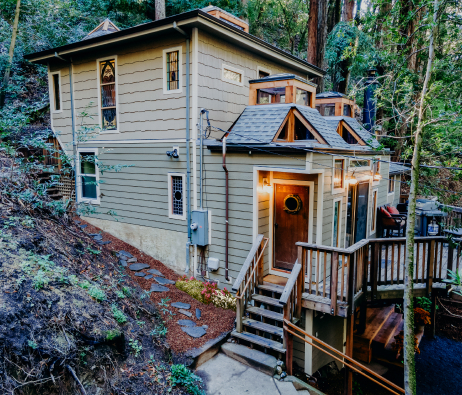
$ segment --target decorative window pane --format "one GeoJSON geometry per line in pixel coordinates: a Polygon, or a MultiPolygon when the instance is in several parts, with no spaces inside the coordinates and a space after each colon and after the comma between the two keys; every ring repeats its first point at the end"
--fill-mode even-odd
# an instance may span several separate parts
{"type": "Polygon", "coordinates": [[[100,62],[100,78],[101,94],[102,128],[104,130],[117,130],[116,105],[117,107],[116,98],[116,90],[115,59],[100,62]]]}
{"type": "Polygon", "coordinates": [[[57,111],[61,110],[60,93],[60,87],[59,74],[57,73],[52,75],[53,79],[53,83],[54,103],[54,110],[57,111]]]}
{"type": "Polygon", "coordinates": [[[334,204],[334,213],[333,234],[333,247],[339,247],[339,233],[340,229],[339,228],[340,208],[340,201],[336,201],[334,204]]]}
{"type": "Polygon", "coordinates": [[[82,198],[91,199],[97,199],[98,197],[97,189],[98,189],[96,173],[96,159],[95,155],[92,151],[91,153],[80,153],[80,174],[81,190],[82,198]]]}
{"type": "Polygon", "coordinates": [[[182,216],[183,214],[183,176],[171,176],[172,198],[172,214],[182,216]]]}
{"type": "Polygon", "coordinates": [[[223,75],[224,79],[240,83],[242,82],[242,76],[240,73],[224,68],[223,73],[223,75]]]}
{"type": "Polygon", "coordinates": [[[342,159],[336,159],[334,163],[334,168],[335,166],[334,173],[334,188],[343,188],[343,184],[344,164],[344,160],[342,159]]]}
{"type": "Polygon", "coordinates": [[[296,90],[296,104],[308,106],[309,104],[309,92],[306,91],[298,88],[296,90]]]}
{"type": "Polygon", "coordinates": [[[167,90],[175,90],[179,89],[179,51],[174,51],[167,53],[167,90]]]}

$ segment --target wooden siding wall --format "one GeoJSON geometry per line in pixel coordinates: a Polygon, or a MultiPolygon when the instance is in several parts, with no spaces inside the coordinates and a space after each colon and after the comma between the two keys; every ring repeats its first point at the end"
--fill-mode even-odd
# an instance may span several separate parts
{"type": "MultiPolygon", "coordinates": [[[[118,92],[118,125],[119,133],[101,133],[98,140],[153,139],[185,139],[185,69],[185,46],[184,39],[175,33],[170,33],[168,38],[157,40],[144,44],[120,47],[116,50],[109,51],[101,49],[98,54],[91,58],[79,58],[74,62],[73,71],[73,80],[76,120],[77,128],[83,120],[87,125],[99,126],[97,59],[102,59],[117,55],[117,71],[116,80],[118,92]],[[182,79],[183,93],[163,94],[163,50],[182,45],[182,79]],[[80,114],[84,111],[95,118],[81,119],[80,114]]],[[[51,72],[61,70],[61,76],[63,108],[62,113],[51,113],[54,130],[60,134],[60,138],[64,145],[72,141],[69,83],[68,66],[62,68],[52,67],[51,72]]]]}
{"type": "Polygon", "coordinates": [[[284,73],[291,73],[306,78],[306,76],[287,67],[266,59],[249,51],[200,31],[198,39],[199,43],[198,54],[198,84],[199,88],[198,97],[199,108],[207,108],[210,112],[210,119],[214,125],[224,130],[228,129],[238,117],[249,103],[249,80],[257,78],[257,68],[260,67],[271,72],[271,74],[284,73]],[[222,80],[222,68],[223,64],[243,71],[243,85],[241,86],[222,80]]]}

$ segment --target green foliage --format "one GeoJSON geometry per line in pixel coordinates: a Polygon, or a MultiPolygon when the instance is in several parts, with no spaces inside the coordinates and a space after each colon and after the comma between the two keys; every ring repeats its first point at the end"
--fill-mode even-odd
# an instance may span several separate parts
{"type": "Polygon", "coordinates": [[[122,292],[123,292],[125,296],[130,297],[132,293],[131,288],[127,286],[123,286],[122,288],[122,292]]]}
{"type": "Polygon", "coordinates": [[[155,327],[155,329],[150,332],[150,335],[153,336],[158,336],[162,337],[166,336],[166,335],[168,331],[164,324],[159,324],[159,325],[155,327]]]}
{"type": "Polygon", "coordinates": [[[128,321],[125,315],[122,310],[118,309],[117,305],[115,304],[114,303],[111,307],[115,320],[120,324],[123,324],[128,321]]]}
{"type": "Polygon", "coordinates": [[[28,340],[28,346],[33,349],[37,349],[38,346],[36,342],[32,340],[28,340]]]}
{"type": "Polygon", "coordinates": [[[139,356],[143,348],[141,343],[139,343],[139,341],[134,339],[130,339],[129,342],[129,344],[135,356],[135,358],[139,356]]]}
{"type": "Polygon", "coordinates": [[[101,290],[98,286],[94,285],[88,289],[88,293],[91,297],[95,299],[99,302],[104,301],[106,298],[106,296],[103,290],[101,290]]]}
{"type": "Polygon", "coordinates": [[[89,247],[87,247],[87,249],[91,254],[96,255],[98,255],[103,251],[99,250],[95,250],[89,247]]]}
{"type": "Polygon", "coordinates": [[[124,293],[122,291],[118,290],[116,290],[115,293],[119,298],[124,298],[126,297],[124,293]]]}
{"type": "Polygon", "coordinates": [[[106,333],[106,340],[110,341],[121,335],[121,332],[117,329],[111,329],[113,330],[108,330],[106,333]]]}
{"type": "Polygon", "coordinates": [[[173,364],[170,368],[171,373],[170,380],[171,385],[174,387],[178,385],[182,386],[186,389],[188,393],[195,395],[201,395],[205,393],[200,389],[200,383],[202,383],[202,379],[193,373],[182,364],[173,364]]]}
{"type": "MultiPolygon", "coordinates": [[[[431,309],[432,303],[430,299],[426,297],[418,297],[417,296],[416,301],[417,306],[428,312],[431,312],[431,309]]],[[[434,306],[436,307],[437,310],[438,308],[438,306],[434,306]]]]}

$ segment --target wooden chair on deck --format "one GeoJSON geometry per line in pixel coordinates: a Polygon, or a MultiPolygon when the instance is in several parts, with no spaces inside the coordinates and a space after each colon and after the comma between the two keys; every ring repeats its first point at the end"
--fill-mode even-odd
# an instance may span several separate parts
{"type": "Polygon", "coordinates": [[[379,228],[379,237],[395,237],[393,236],[401,237],[405,236],[407,217],[405,214],[401,213],[394,207],[388,205],[378,207],[378,211],[377,216],[379,228]]]}

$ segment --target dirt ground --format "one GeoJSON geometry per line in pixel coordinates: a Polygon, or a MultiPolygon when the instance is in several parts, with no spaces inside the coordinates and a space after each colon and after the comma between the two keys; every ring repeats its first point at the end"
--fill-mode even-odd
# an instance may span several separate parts
{"type": "MultiPolygon", "coordinates": [[[[167,285],[169,291],[164,293],[152,292],[150,298],[158,307],[162,300],[170,299],[167,303],[169,306],[174,302],[181,302],[190,304],[192,309],[188,310],[193,313],[193,317],[187,317],[177,311],[179,310],[171,306],[166,308],[176,315],[172,316],[166,311],[163,315],[163,319],[168,330],[166,339],[168,344],[175,353],[181,353],[196,348],[200,347],[208,341],[217,337],[226,332],[231,331],[234,325],[235,317],[234,311],[218,308],[211,304],[206,305],[196,300],[186,293],[176,288],[175,285],[167,285]],[[181,319],[188,319],[194,321],[197,326],[208,325],[207,333],[200,338],[195,339],[186,334],[176,322],[181,319]],[[201,309],[201,318],[197,319],[195,314],[196,308],[201,309]]],[[[158,261],[130,245],[92,225],[79,219],[82,223],[89,225],[85,229],[85,233],[101,233],[103,240],[110,240],[112,244],[108,244],[109,249],[117,251],[124,250],[136,257],[139,263],[145,263],[150,265],[150,267],[158,270],[164,274],[166,279],[177,281],[181,276],[158,261]]],[[[148,291],[152,283],[156,283],[152,278],[147,280],[142,277],[137,277],[133,271],[125,270],[131,279],[139,284],[141,288],[148,291]]]]}

